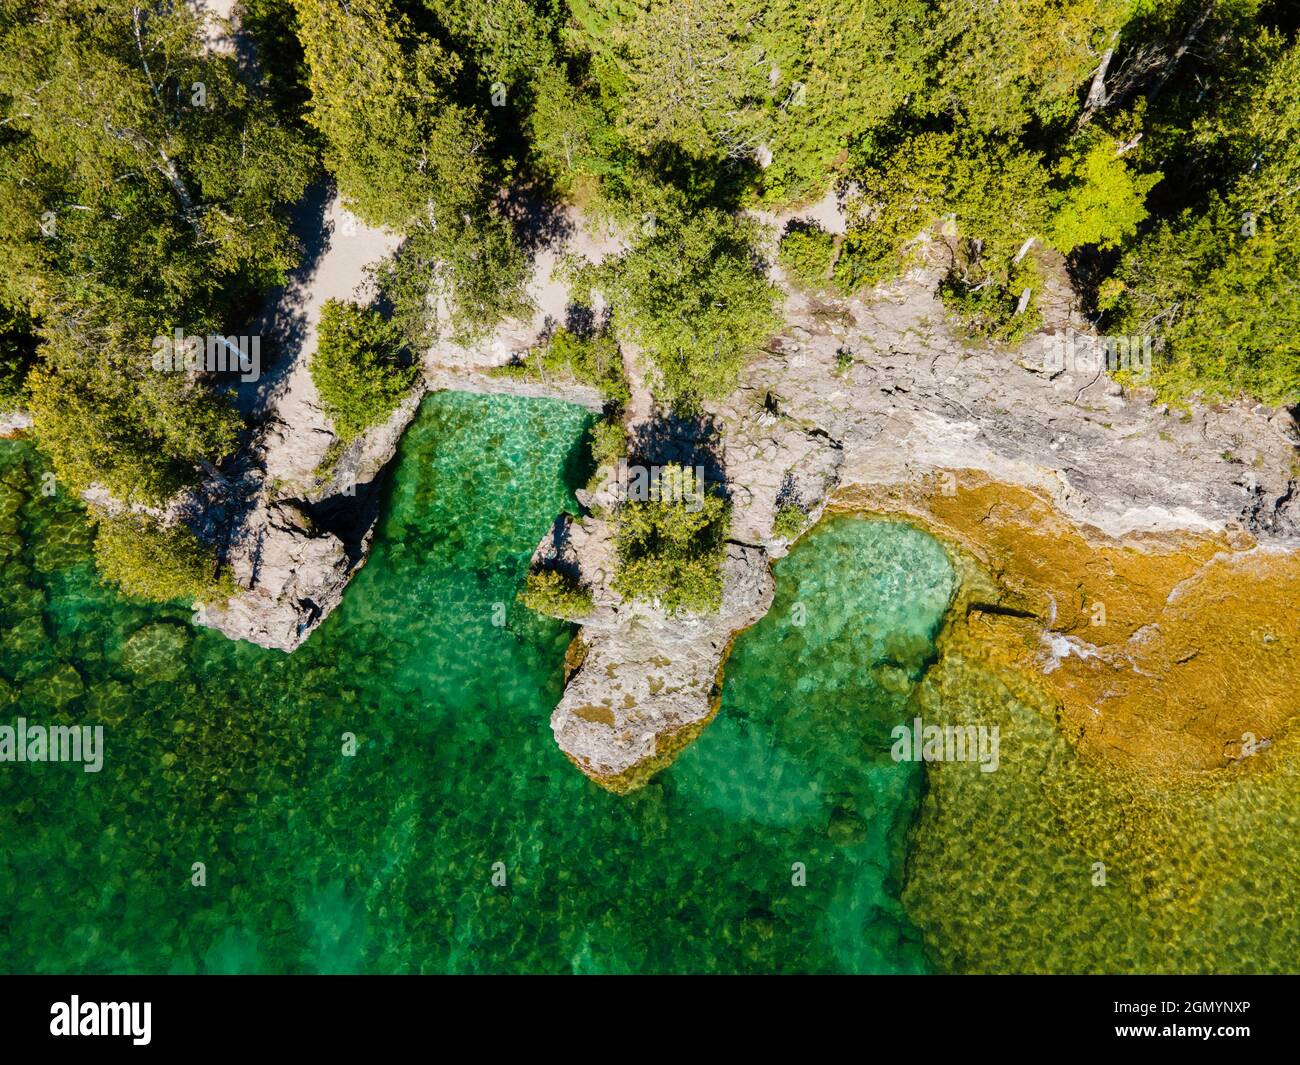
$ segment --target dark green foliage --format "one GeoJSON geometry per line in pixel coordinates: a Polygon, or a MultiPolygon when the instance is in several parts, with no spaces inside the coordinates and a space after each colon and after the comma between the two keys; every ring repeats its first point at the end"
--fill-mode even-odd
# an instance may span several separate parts
{"type": "Polygon", "coordinates": [[[988,275],[979,280],[967,280],[954,271],[940,283],[939,294],[945,305],[961,319],[970,335],[994,339],[1009,345],[1016,345],[1042,324],[1041,313],[1031,304],[1018,313],[1019,301],[1024,290],[1036,291],[1039,281],[1030,258],[1010,267],[1005,282],[988,275]]]}
{"type": "Polygon", "coordinates": [[[1224,92],[1196,118],[1190,135],[1179,141],[1166,130],[1162,136],[1191,158],[1204,160],[1208,171],[1198,169],[1202,184],[1214,183],[1203,206],[1190,206],[1174,219],[1163,220],[1127,251],[1113,277],[1101,286],[1098,299],[1112,333],[1155,337],[1154,385],[1165,398],[1181,401],[1197,393],[1221,398],[1246,393],[1271,404],[1293,403],[1300,394],[1300,202],[1300,99],[1294,90],[1300,75],[1300,48],[1274,33],[1254,31],[1246,24],[1228,33],[1236,58],[1253,57],[1255,64],[1224,69],[1224,92]]]}
{"type": "Polygon", "coordinates": [[[1255,219],[1253,236],[1239,211],[1219,200],[1202,216],[1189,215],[1161,226],[1125,257],[1111,287],[1102,293],[1115,334],[1157,337],[1153,383],[1162,397],[1181,401],[1196,393],[1225,398],[1244,392],[1268,403],[1285,404],[1300,398],[1300,249],[1300,215],[1293,209],[1276,221],[1268,214],[1255,219]]]}
{"type": "Polygon", "coordinates": [[[586,487],[589,491],[596,491],[608,480],[620,459],[626,457],[628,446],[628,433],[622,421],[622,410],[614,409],[600,420],[593,423],[588,431],[588,444],[592,471],[586,487]]]}
{"type": "Polygon", "coordinates": [[[303,47],[298,34],[298,20],[293,0],[241,0],[238,14],[240,25],[252,40],[270,92],[286,115],[296,120],[301,117],[310,98],[307,82],[308,74],[303,47]]]}
{"type": "Polygon", "coordinates": [[[213,392],[211,382],[151,370],[152,339],[180,327],[188,334],[235,333],[267,285],[282,281],[297,254],[281,209],[301,196],[314,170],[313,152],[262,96],[238,78],[233,59],[204,51],[195,17],[184,5],[149,7],[116,0],[51,4],[14,0],[0,15],[0,46],[8,58],[0,74],[0,303],[26,309],[37,322],[42,364],[27,380],[39,442],[53,458],[60,480],[76,491],[101,482],[123,500],[159,501],[194,480],[198,462],[218,460],[233,447],[240,419],[213,392]]]}
{"type": "Polygon", "coordinates": [[[594,269],[580,271],[576,291],[580,297],[584,287],[593,286],[604,292],[614,308],[614,330],[641,347],[659,373],[659,395],[675,404],[688,406],[700,400],[728,395],[744,363],[780,326],[774,307],[776,292],[760,271],[754,247],[754,225],[709,207],[692,212],[666,206],[632,249],[594,269]]]}
{"type": "MultiPolygon", "coordinates": [[[[715,612],[721,605],[726,534],[731,506],[720,496],[705,492],[702,498],[648,501],[627,501],[620,506],[617,517],[618,570],[613,588],[626,598],[655,602],[669,614],[715,612]]],[[[669,466],[663,471],[666,482],[674,476],[692,477],[691,471],[669,466]]]]}
{"type": "Polygon", "coordinates": [[[611,465],[627,453],[627,432],[619,418],[607,418],[594,423],[589,431],[590,453],[597,467],[611,465]]]}
{"type": "MultiPolygon", "coordinates": [[[[730,391],[745,361],[779,325],[746,206],[810,201],[835,186],[848,197],[848,233],[836,239],[810,225],[787,232],[778,256],[794,283],[849,294],[900,276],[927,240],[948,242],[955,262],[939,293],[975,334],[1014,343],[1041,321],[1036,295],[1045,284],[1084,278],[1103,330],[1155,339],[1155,385],[1166,398],[1247,394],[1277,404],[1300,398],[1295,341],[1300,60],[1286,7],[1252,0],[1005,0],[995,5],[953,0],[579,0],[466,4],[443,0],[247,0],[239,15],[259,56],[255,70],[205,49],[187,5],[141,6],[122,0],[11,0],[0,13],[0,302],[34,324],[5,323],[0,402],[30,405],[40,440],[73,491],[100,482],[124,500],[162,502],[235,448],[242,424],[207,378],[149,371],[150,340],[161,333],[234,333],[297,259],[283,213],[316,174],[316,144],[344,197],[362,217],[406,236],[399,254],[376,270],[406,344],[417,353],[439,338],[472,344],[506,318],[526,316],[533,218],[520,218],[504,189],[568,196],[630,237],[629,251],[576,278],[610,297],[613,336],[645,353],[660,398],[686,409],[730,391]],[[1034,295],[1024,314],[1013,313],[1025,287],[1034,295]]],[[[595,348],[561,342],[537,361],[539,373],[558,360],[620,402],[626,394],[595,348]]]]}
{"type": "Polygon", "coordinates": [[[487,209],[452,215],[436,226],[417,224],[395,256],[381,263],[375,271],[381,291],[394,308],[394,320],[413,349],[423,349],[442,337],[468,345],[507,318],[526,316],[531,308],[524,290],[527,274],[526,258],[507,221],[496,210],[487,209]]]}
{"type": "Polygon", "coordinates": [[[927,18],[924,31],[935,70],[925,92],[927,110],[958,115],[963,122],[978,132],[1015,134],[1034,121],[1049,126],[1070,121],[1079,111],[1079,92],[1091,76],[1104,49],[1138,6],[1127,0],[1006,0],[1000,3],[973,3],[968,0],[938,0],[927,18]]]}
{"type": "Polygon", "coordinates": [[[23,405],[26,376],[35,360],[37,340],[33,333],[34,325],[26,315],[0,305],[0,413],[23,405]]]}
{"type": "Polygon", "coordinates": [[[395,326],[374,310],[331,299],[322,307],[318,344],[311,361],[311,377],[339,436],[346,443],[366,429],[385,420],[396,408],[418,378],[420,368],[405,358],[401,338],[395,326]]]}
{"type": "Polygon", "coordinates": [[[28,379],[29,399],[39,445],[51,459],[60,482],[79,492],[99,483],[121,501],[160,505],[193,482],[198,464],[230,453],[236,444],[240,423],[235,410],[209,389],[186,374],[157,373],[141,366],[142,357],[108,352],[99,360],[85,358],[79,350],[66,350],[63,337],[53,337],[44,345],[46,364],[33,370],[28,379]]]}
{"type": "Polygon", "coordinates": [[[444,222],[470,207],[483,207],[489,193],[490,159],[478,149],[487,136],[478,110],[455,102],[450,87],[460,68],[460,60],[431,37],[415,33],[406,18],[388,0],[357,0],[344,6],[331,0],[295,0],[299,35],[305,51],[311,94],[311,121],[323,136],[325,160],[350,207],[366,222],[405,232],[431,215],[444,222]]]}
{"type": "Polygon", "coordinates": [[[616,127],[634,152],[647,156],[672,150],[703,168],[727,160],[746,165],[753,190],[773,202],[812,198],[824,190],[841,158],[856,137],[885,123],[924,82],[926,40],[918,30],[926,8],[920,0],[891,3],[861,0],[849,9],[830,0],[657,0],[635,5],[624,0],[573,0],[569,5],[578,26],[572,41],[594,54],[591,67],[616,127]],[[771,154],[766,169],[756,164],[761,149],[771,154]]]}

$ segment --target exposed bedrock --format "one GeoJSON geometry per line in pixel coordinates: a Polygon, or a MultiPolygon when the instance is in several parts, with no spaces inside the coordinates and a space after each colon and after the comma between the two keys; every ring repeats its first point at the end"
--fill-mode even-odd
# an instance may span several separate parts
{"type": "Polygon", "coordinates": [[[743,386],[720,411],[729,438],[742,438],[759,412],[771,409],[843,446],[839,478],[843,484],[904,483],[961,469],[978,469],[996,480],[1045,489],[1068,517],[1114,535],[1143,530],[1222,530],[1236,526],[1262,539],[1300,541],[1300,493],[1297,489],[1297,424],[1289,412],[1240,401],[1178,411],[1154,404],[1143,394],[1129,394],[1109,377],[1092,369],[1052,371],[1051,354],[1069,342],[1080,352],[1097,344],[1095,336],[1038,333],[1014,353],[966,343],[952,332],[934,292],[937,273],[930,269],[883,291],[876,300],[825,301],[791,295],[786,312],[792,327],[747,369],[743,386]]]}
{"type": "MultiPolygon", "coordinates": [[[[597,783],[621,792],[641,785],[698,733],[716,711],[721,668],[734,635],[767,612],[771,584],[757,575],[789,547],[771,532],[778,506],[793,501],[814,521],[827,505],[899,515],[934,527],[936,510],[923,500],[968,499],[972,475],[993,486],[1006,485],[1006,495],[1033,492],[1080,551],[1144,553],[1159,539],[1166,554],[1180,543],[1266,544],[1292,558],[1300,542],[1296,424],[1288,412],[1242,402],[1178,411],[1155,405],[1085,364],[1056,369],[1050,354],[1064,336],[1042,333],[1013,353],[970,344],[953,333],[935,292],[935,270],[923,270],[863,301],[787,296],[787,331],[746,368],[739,390],[711,411],[718,479],[733,502],[727,577],[730,599],[715,619],[667,619],[645,607],[621,603],[608,586],[613,567],[612,533],[605,521],[564,522],[559,551],[595,590],[595,608],[576,638],[575,668],[551,723],[560,748],[597,783]]],[[[1018,665],[1045,673],[1059,669],[1060,628],[1078,625],[1079,603],[1062,603],[1060,619],[1046,607],[1058,582],[1031,576],[1008,586],[990,586],[989,610],[1035,632],[1030,642],[1049,653],[1021,655],[1018,665]]],[[[1062,669],[1054,686],[1069,716],[1094,718],[1098,696],[1061,692],[1062,669]]],[[[971,521],[959,541],[986,563],[1002,568],[1003,555],[979,549],[984,521],[971,521]]],[[[1184,745],[1187,764],[1206,769],[1216,734],[1184,745]]],[[[1090,726],[1096,736],[1141,733],[1118,715],[1109,727],[1090,726]]],[[[539,547],[539,558],[557,551],[555,531],[539,547]]],[[[1070,335],[1075,348],[1088,351],[1098,338],[1070,335]]],[[[1230,697],[1224,692],[1200,697],[1200,706],[1230,697]]],[[[598,493],[584,502],[608,506],[612,500],[598,493]]],[[[1146,565],[1140,557],[1128,564],[1136,574],[1146,565]]],[[[1077,558],[1071,573],[1090,572],[1077,558]]]]}
{"type": "MultiPolygon", "coordinates": [[[[574,664],[562,698],[550,722],[559,747],[586,775],[618,793],[638,787],[696,736],[716,712],[720,696],[721,666],[735,633],[756,622],[770,607],[774,584],[762,549],[730,542],[727,546],[721,610],[715,615],[674,618],[647,604],[620,602],[603,582],[596,584],[597,611],[584,624],[570,659],[574,664]]],[[[602,521],[588,519],[588,528],[574,526],[575,549],[584,558],[606,557],[609,530],[602,521]]],[[[610,571],[602,566],[597,582],[610,571]]]]}

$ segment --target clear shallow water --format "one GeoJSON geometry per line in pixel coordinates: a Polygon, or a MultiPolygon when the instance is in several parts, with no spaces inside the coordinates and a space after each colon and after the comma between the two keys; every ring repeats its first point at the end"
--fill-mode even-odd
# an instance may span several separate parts
{"type": "Polygon", "coordinates": [[[574,508],[586,411],[552,403],[446,394],[430,398],[403,444],[374,552],[337,611],[292,657],[191,628],[188,608],[129,604],[95,580],[85,522],[75,500],[41,494],[45,469],[29,444],[0,444],[0,721],[105,725],[109,752],[99,775],[68,765],[0,763],[0,972],[530,971],[1294,971],[1300,956],[1300,758],[1289,732],[1259,764],[1242,765],[1204,789],[1168,788],[1081,761],[1053,723],[1053,713],[963,643],[926,668],[955,577],[939,544],[910,526],[848,518],[826,520],[778,564],[774,609],[734,645],[719,716],[673,766],[634,796],[612,797],[585,780],[555,748],[547,721],[560,691],[569,627],[532,615],[513,601],[532,549],[559,510],[574,508]],[[1002,733],[1001,768],[893,763],[889,730],[917,712],[929,722],[998,724],[1002,733]],[[207,886],[190,886],[193,862],[206,862],[207,886]],[[357,735],[357,755],[342,756],[345,732],[357,735]],[[508,883],[492,886],[498,861],[508,883]]]}
{"type": "Polygon", "coordinates": [[[918,935],[897,903],[908,829],[920,803],[920,768],[889,761],[887,742],[952,590],[952,574],[938,544],[906,525],[828,521],[779,564],[775,609],[736,643],[720,716],[672,768],[634,796],[612,797],[585,780],[554,747],[547,720],[560,691],[569,627],[530,614],[512,599],[534,546],[560,509],[573,509],[587,411],[546,402],[443,394],[430,398],[404,441],[375,550],[336,613],[291,657],[189,627],[189,609],[131,605],[97,583],[79,505],[61,495],[41,496],[43,466],[28,444],[0,446],[0,721],[106,725],[107,759],[98,775],[72,765],[0,765],[0,970],[21,972],[538,971],[917,971],[927,967],[918,935]],[[206,862],[207,886],[190,885],[193,862],[206,862]],[[358,737],[356,756],[343,757],[344,732],[358,737]],[[794,863],[803,863],[807,886],[792,885],[794,863]],[[504,863],[506,886],[493,886],[494,863],[504,863]]]}

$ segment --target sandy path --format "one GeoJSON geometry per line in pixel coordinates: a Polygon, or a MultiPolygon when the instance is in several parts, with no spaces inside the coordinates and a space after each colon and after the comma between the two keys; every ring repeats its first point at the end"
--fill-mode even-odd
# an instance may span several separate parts
{"type": "Polygon", "coordinates": [[[279,353],[274,367],[254,386],[255,393],[245,407],[252,416],[268,420],[264,459],[267,477],[307,488],[335,438],[310,375],[310,360],[316,349],[321,312],[328,299],[353,300],[369,305],[375,294],[367,268],[392,254],[401,240],[396,234],[367,226],[343,207],[336,192],[331,195],[325,207],[321,230],[326,244],[322,255],[299,268],[284,289],[273,295],[261,330],[273,343],[263,345],[279,353]]]}
{"type": "Polygon", "coordinates": [[[187,0],[187,5],[192,12],[204,19],[203,38],[206,49],[215,54],[234,56],[236,52],[238,31],[236,27],[235,12],[238,0],[187,0]]]}

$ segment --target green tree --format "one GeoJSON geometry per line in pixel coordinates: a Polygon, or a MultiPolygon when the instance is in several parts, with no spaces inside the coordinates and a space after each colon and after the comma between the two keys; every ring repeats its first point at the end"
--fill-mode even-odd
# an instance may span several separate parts
{"type": "Polygon", "coordinates": [[[508,318],[527,318],[532,307],[524,288],[529,274],[528,261],[507,220],[494,210],[479,209],[451,216],[438,225],[417,224],[394,256],[381,263],[375,271],[380,290],[394,308],[394,320],[411,346],[420,351],[442,337],[468,345],[508,318]]]}
{"type": "Polygon", "coordinates": [[[1139,3],[1125,0],[937,0],[925,29],[935,74],[923,106],[935,112],[957,116],[978,133],[1016,133],[1033,121],[1047,125],[1066,122],[1078,113],[1081,92],[1139,3]]]}
{"type": "MultiPolygon", "coordinates": [[[[715,612],[721,605],[726,532],[730,515],[729,503],[717,495],[704,492],[701,505],[685,499],[669,500],[629,501],[620,505],[617,517],[617,546],[618,570],[614,580],[614,589],[625,598],[654,602],[669,614],[715,612]]],[[[690,470],[669,466],[664,470],[664,478],[693,476],[690,470]]]]}
{"type": "Polygon", "coordinates": [[[731,393],[743,364],[781,325],[774,308],[776,290],[762,274],[755,246],[757,230],[754,224],[709,207],[692,212],[679,207],[667,207],[629,251],[579,275],[579,287],[589,283],[604,292],[614,308],[614,331],[640,345],[658,370],[662,398],[685,406],[731,393]]]}
{"type": "Polygon", "coordinates": [[[28,377],[29,402],[38,444],[50,458],[59,480],[78,493],[98,483],[123,502],[160,505],[192,483],[200,466],[232,452],[241,424],[234,410],[200,381],[185,374],[162,374],[142,367],[135,354],[105,349],[97,360],[88,359],[79,349],[67,350],[63,336],[52,336],[44,346],[46,359],[28,377]]]}
{"type": "Polygon", "coordinates": [[[120,0],[64,0],[55,4],[16,0],[0,11],[0,45],[7,57],[0,79],[0,303],[27,308],[36,321],[42,367],[29,381],[38,439],[50,453],[60,477],[75,489],[103,483],[123,499],[157,501],[191,481],[199,463],[218,460],[233,445],[239,421],[206,380],[152,370],[152,339],[181,326],[187,334],[227,333],[226,320],[246,317],[265,286],[282,281],[297,255],[282,209],[301,196],[314,170],[313,152],[256,90],[239,79],[233,59],[205,51],[195,15],[185,6],[144,6],[120,0]]]}
{"type": "Polygon", "coordinates": [[[322,309],[316,350],[312,356],[310,370],[313,382],[341,440],[350,441],[366,429],[386,419],[407,395],[419,374],[419,367],[405,360],[400,336],[396,328],[375,310],[336,300],[328,300],[322,309]]]}
{"type": "Polygon", "coordinates": [[[853,144],[886,127],[925,88],[927,68],[926,41],[919,31],[928,7],[925,0],[809,0],[771,0],[755,7],[762,9],[761,36],[767,67],[765,138],[772,155],[771,162],[758,179],[765,198],[777,202],[815,198],[842,167],[853,144]]]}
{"type": "Polygon", "coordinates": [[[568,378],[598,388],[613,405],[620,407],[630,399],[630,389],[623,370],[621,351],[614,337],[607,332],[594,332],[586,336],[562,327],[553,331],[544,343],[520,360],[498,369],[496,374],[541,380],[568,378]]]}
{"type": "Polygon", "coordinates": [[[1140,174],[1127,165],[1114,138],[1100,133],[1081,139],[1082,143],[1056,163],[1055,176],[1062,189],[1055,198],[1053,216],[1048,228],[1047,238],[1053,246],[1066,253],[1084,245],[1094,245],[1102,249],[1110,249],[1136,234],[1138,227],[1147,217],[1146,199],[1149,192],[1161,179],[1161,173],[1140,174]]]}
{"type": "Polygon", "coordinates": [[[1190,207],[1173,220],[1163,220],[1128,250],[1113,277],[1101,288],[1101,303],[1113,332],[1151,338],[1156,348],[1154,385],[1165,398],[1182,401],[1193,395],[1230,397],[1244,393],[1271,404],[1293,403],[1300,397],[1300,204],[1300,105],[1293,88],[1300,77],[1300,47],[1264,32],[1254,52],[1269,61],[1247,73],[1233,72],[1220,103],[1196,122],[1196,139],[1224,169],[1203,210],[1190,207]]]}
{"type": "Polygon", "coordinates": [[[1300,244],[1300,217],[1293,211],[1276,220],[1265,214],[1251,224],[1243,223],[1240,211],[1220,200],[1201,216],[1188,213],[1173,223],[1163,223],[1126,255],[1102,304],[1109,312],[1109,329],[1114,333],[1152,338],[1157,351],[1152,382],[1163,397],[1181,402],[1196,394],[1227,399],[1243,393],[1272,404],[1294,403],[1300,396],[1300,244]]]}
{"type": "Polygon", "coordinates": [[[763,113],[758,104],[766,89],[766,70],[761,64],[762,48],[752,37],[752,5],[741,0],[679,0],[647,4],[616,32],[621,74],[627,85],[616,117],[619,129],[635,149],[646,154],[667,143],[692,156],[702,158],[746,157],[752,154],[763,138],[763,113]]]}
{"type": "Polygon", "coordinates": [[[484,150],[487,134],[481,116],[453,100],[448,88],[460,71],[460,61],[432,38],[418,33],[389,0],[353,0],[343,5],[331,0],[294,0],[308,69],[311,98],[310,120],[325,140],[325,159],[351,209],[367,223],[406,232],[419,221],[440,223],[483,206],[490,192],[490,160],[484,150]]]}
{"type": "Polygon", "coordinates": [[[213,551],[200,542],[188,528],[180,525],[165,526],[143,514],[125,512],[114,516],[99,515],[94,554],[101,576],[130,596],[156,602],[182,601],[192,603],[208,603],[227,598],[237,591],[233,579],[220,571],[213,551]]]}
{"type": "Polygon", "coordinates": [[[594,604],[591,593],[569,574],[551,568],[543,568],[529,573],[518,596],[520,602],[531,610],[564,620],[577,621],[591,613],[594,604]]]}

